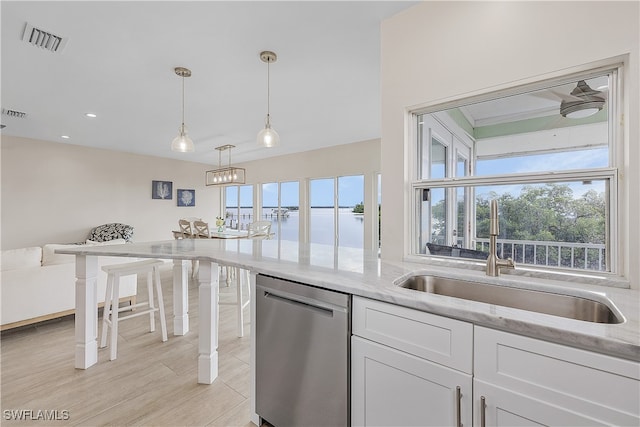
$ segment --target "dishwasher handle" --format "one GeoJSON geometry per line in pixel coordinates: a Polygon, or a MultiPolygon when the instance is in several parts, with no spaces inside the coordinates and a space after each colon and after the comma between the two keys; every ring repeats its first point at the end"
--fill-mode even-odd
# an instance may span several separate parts
{"type": "Polygon", "coordinates": [[[339,313],[348,314],[348,306],[344,307],[340,305],[336,305],[316,297],[310,297],[288,292],[284,290],[258,286],[257,288],[259,295],[262,295],[265,299],[269,299],[280,302],[287,303],[313,310],[320,314],[333,317],[335,313],[339,313]]]}
{"type": "Polygon", "coordinates": [[[264,291],[264,297],[278,301],[295,305],[308,309],[315,311],[320,314],[331,317],[333,317],[333,309],[320,305],[318,301],[313,302],[303,301],[290,297],[278,295],[268,291],[264,291]]]}

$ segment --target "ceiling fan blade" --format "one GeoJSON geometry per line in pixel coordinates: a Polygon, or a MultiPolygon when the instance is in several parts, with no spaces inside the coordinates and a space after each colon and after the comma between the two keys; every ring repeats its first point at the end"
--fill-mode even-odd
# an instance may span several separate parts
{"type": "Polygon", "coordinates": [[[580,99],[567,93],[563,93],[555,90],[547,89],[546,90],[534,92],[531,95],[550,100],[559,102],[564,101],[572,101],[580,99]]]}

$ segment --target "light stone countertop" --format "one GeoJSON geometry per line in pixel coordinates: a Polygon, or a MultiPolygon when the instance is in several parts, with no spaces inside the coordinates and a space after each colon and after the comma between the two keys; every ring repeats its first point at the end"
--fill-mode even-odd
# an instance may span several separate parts
{"type": "Polygon", "coordinates": [[[220,239],[184,239],[119,245],[97,246],[81,245],[76,248],[58,249],[56,253],[104,256],[193,260],[203,259],[239,267],[260,273],[324,288],[387,302],[515,333],[637,361],[640,361],[640,292],[623,288],[624,284],[621,280],[557,275],[553,278],[535,278],[524,269],[519,275],[485,276],[481,264],[471,265],[453,261],[437,261],[433,263],[380,261],[375,252],[358,249],[311,244],[280,240],[220,239]],[[495,305],[400,288],[395,284],[414,274],[428,274],[492,284],[580,296],[602,301],[607,297],[626,320],[620,324],[605,324],[582,321],[495,305]],[[601,286],[599,282],[614,286],[601,286]]]}

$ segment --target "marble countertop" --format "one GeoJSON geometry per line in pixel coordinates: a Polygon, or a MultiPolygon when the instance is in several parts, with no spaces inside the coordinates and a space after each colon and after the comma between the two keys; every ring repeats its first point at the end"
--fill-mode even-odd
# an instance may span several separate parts
{"type": "Polygon", "coordinates": [[[358,249],[311,244],[280,240],[222,239],[183,239],[120,245],[94,246],[85,245],[56,250],[57,253],[88,255],[191,260],[205,259],[311,285],[396,304],[485,326],[637,361],[640,361],[640,292],[623,288],[619,280],[589,277],[557,276],[543,278],[533,277],[525,272],[518,275],[486,276],[479,265],[473,266],[453,261],[436,263],[380,260],[375,252],[358,249]],[[400,288],[396,284],[412,274],[429,274],[484,283],[580,296],[601,301],[608,299],[623,316],[625,321],[619,324],[605,324],[582,321],[495,305],[400,288]]]}

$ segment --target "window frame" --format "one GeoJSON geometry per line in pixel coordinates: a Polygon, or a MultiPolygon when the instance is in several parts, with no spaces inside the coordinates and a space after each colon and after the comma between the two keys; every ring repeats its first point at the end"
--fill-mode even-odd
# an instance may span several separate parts
{"type": "MultiPolygon", "coordinates": [[[[624,94],[622,84],[624,67],[622,63],[613,63],[604,66],[524,84],[509,88],[422,107],[407,110],[408,123],[407,141],[410,145],[408,152],[409,158],[409,204],[410,236],[408,258],[418,260],[431,259],[435,256],[420,252],[421,230],[420,226],[421,196],[422,190],[426,188],[437,188],[452,189],[462,187],[470,190],[471,208],[469,212],[471,223],[471,240],[475,239],[475,187],[508,183],[521,184],[548,183],[586,179],[603,179],[608,181],[609,185],[607,221],[608,227],[608,238],[606,245],[608,271],[596,271],[544,266],[524,265],[520,269],[539,271],[545,273],[561,273],[573,275],[622,276],[624,269],[624,261],[619,255],[622,247],[629,244],[624,238],[624,221],[619,215],[625,201],[620,182],[620,171],[624,167],[623,158],[624,142],[622,128],[622,109],[624,94]],[[610,72],[608,110],[608,139],[609,167],[548,172],[520,173],[459,177],[455,176],[438,179],[423,179],[424,173],[422,169],[426,160],[422,157],[423,143],[420,138],[424,131],[418,124],[418,117],[466,105],[524,93],[595,77],[610,72]]],[[[475,174],[475,163],[477,159],[474,144],[471,155],[471,169],[475,174]]],[[[450,258],[457,263],[479,263],[461,258],[450,258]]],[[[454,136],[458,136],[457,132],[452,132],[454,136]]],[[[438,122],[446,127],[446,123],[438,122]]]]}

